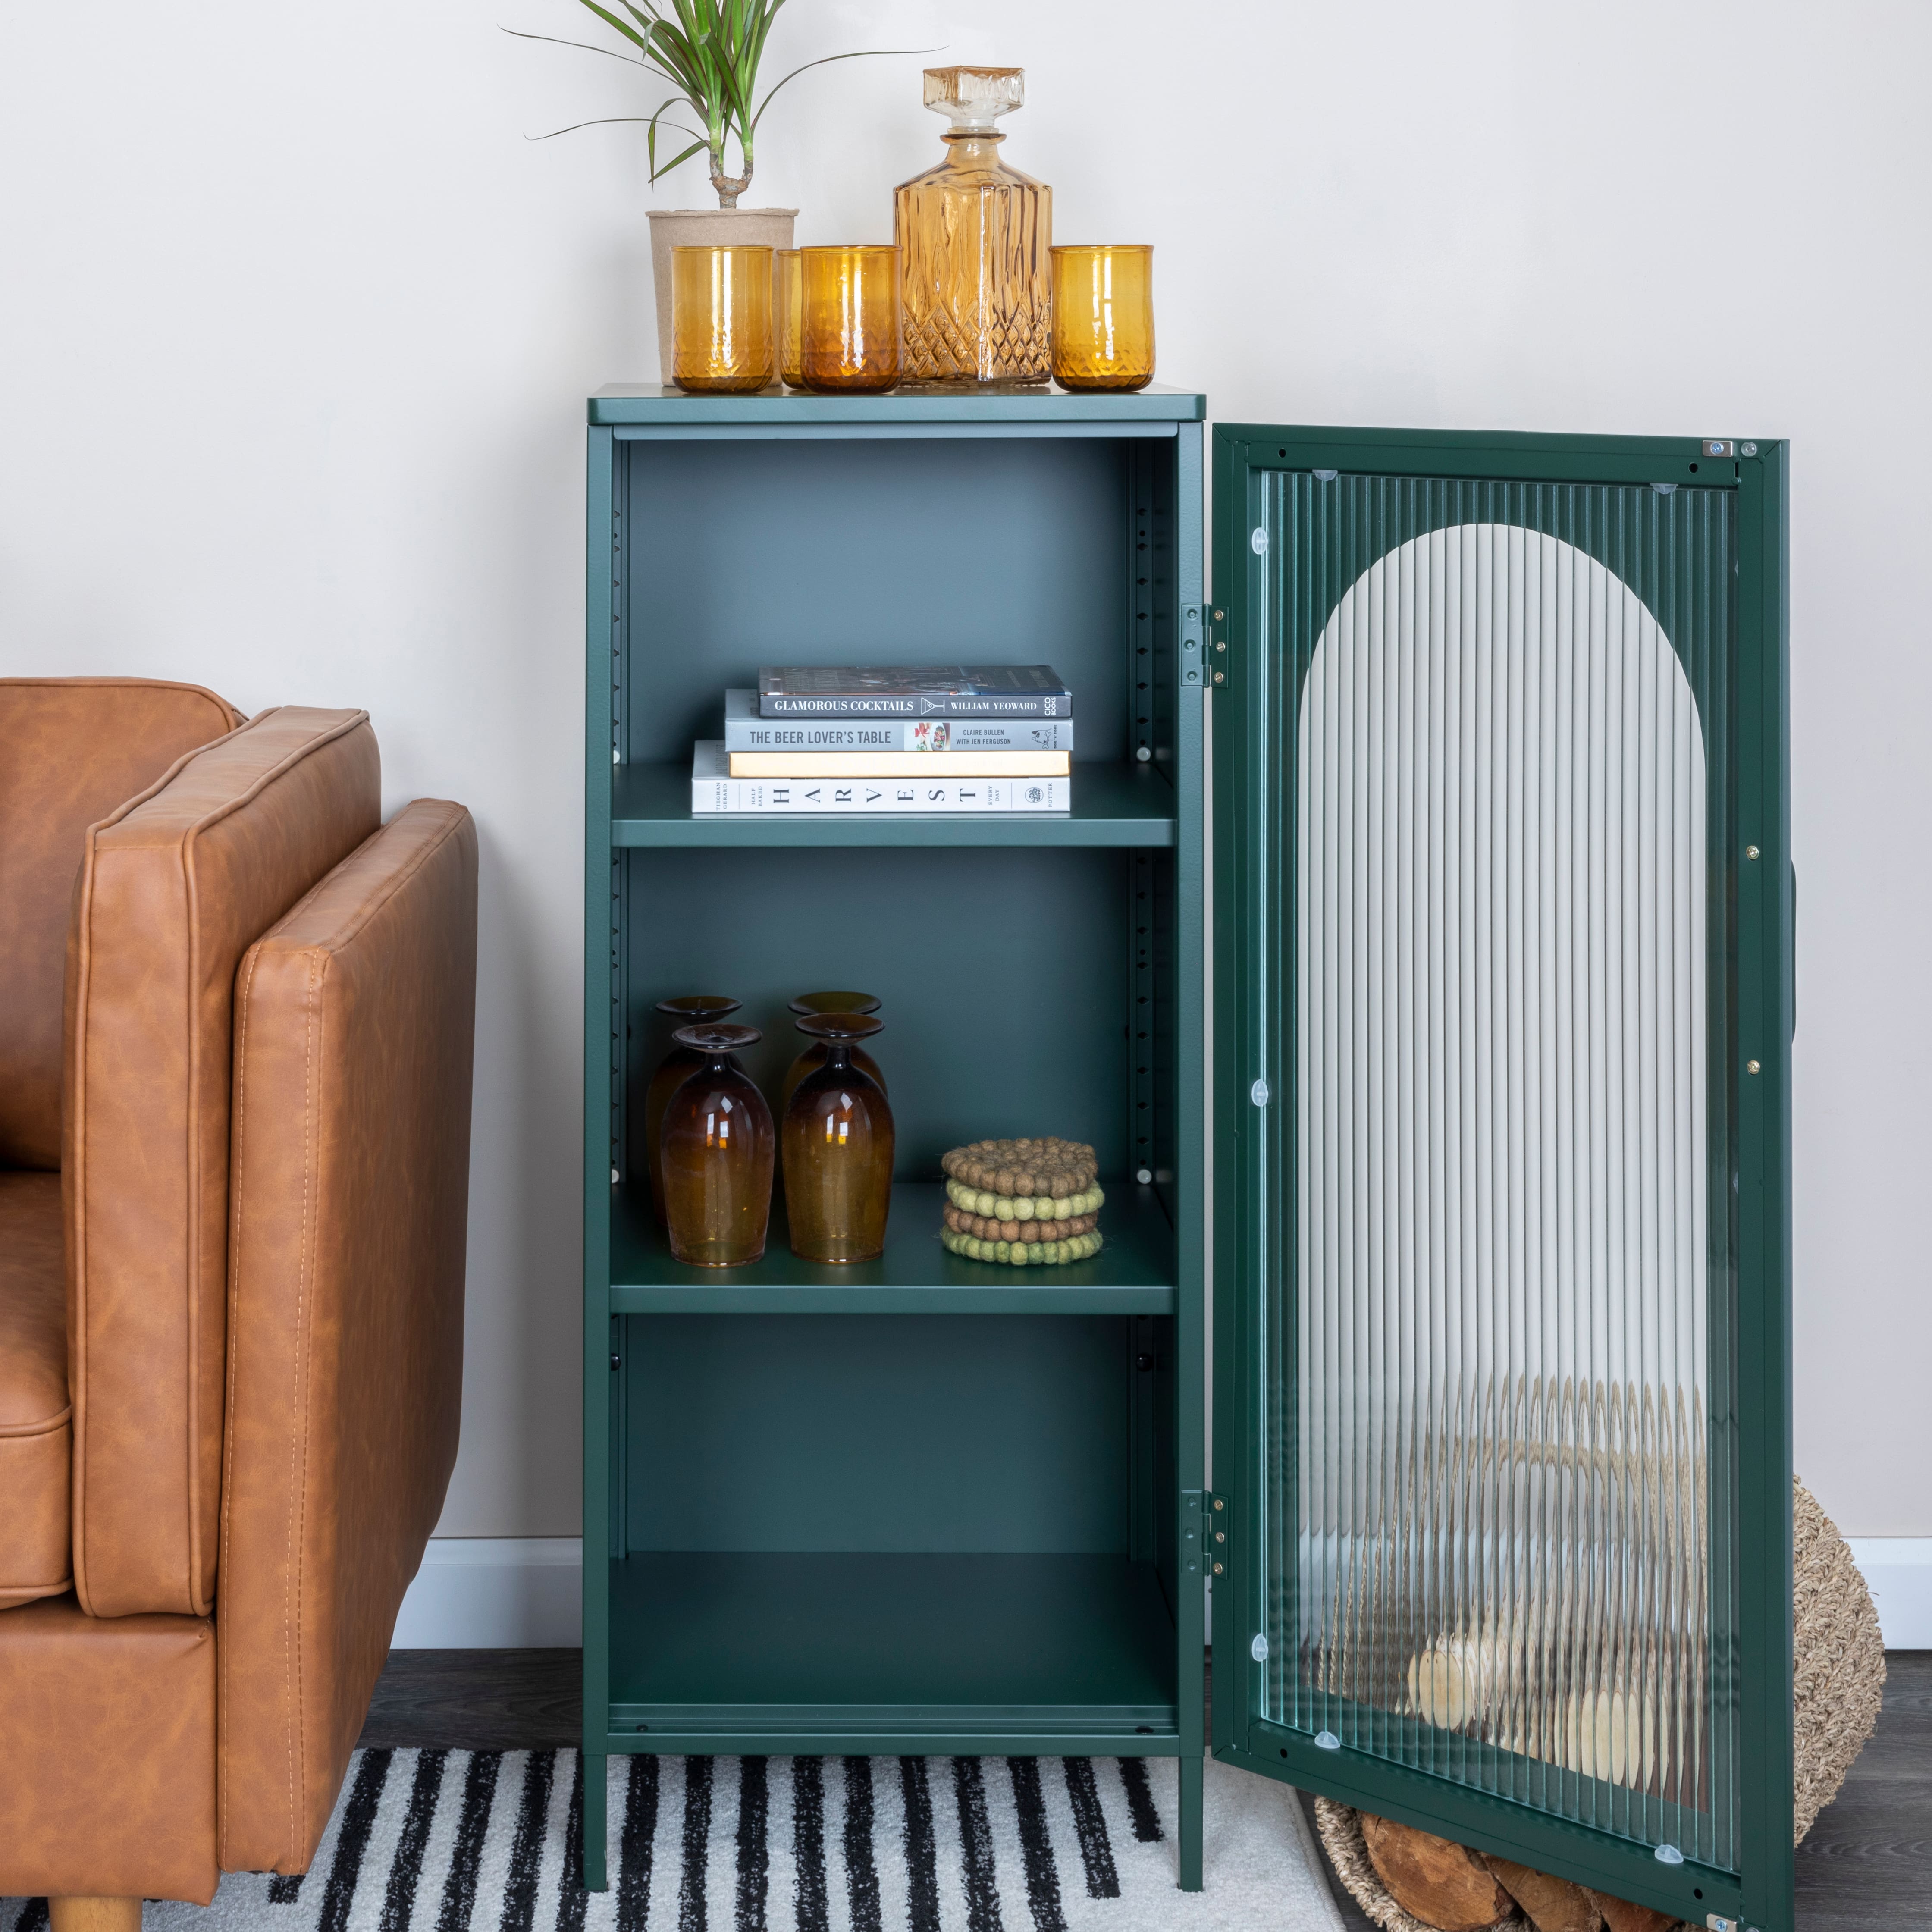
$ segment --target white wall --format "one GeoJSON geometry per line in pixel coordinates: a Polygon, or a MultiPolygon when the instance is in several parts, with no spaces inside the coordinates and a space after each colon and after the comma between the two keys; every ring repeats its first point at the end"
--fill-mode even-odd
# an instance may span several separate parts
{"type": "MultiPolygon", "coordinates": [[[[484,917],[464,1446],[443,1529],[468,1537],[566,1536],[576,1528],[582,396],[655,369],[640,130],[605,127],[540,143],[524,136],[646,100],[615,62],[507,38],[500,24],[566,35],[602,31],[570,0],[352,0],[298,9],[209,0],[90,6],[19,0],[0,11],[0,668],[195,678],[248,709],[284,700],[367,705],[382,740],[388,800],[433,793],[467,801],[483,832],[484,917]]],[[[1011,124],[1013,160],[1055,184],[1058,236],[1157,244],[1162,378],[1204,387],[1223,418],[1792,437],[1796,844],[1802,880],[1797,1167],[1798,1465],[1846,1531],[1874,1538],[1932,1534],[1926,1198],[1932,1162],[1932,929],[1920,856],[1932,846],[1928,368],[1932,9],[1898,4],[1333,3],[799,0],[774,40],[772,70],[839,47],[946,44],[946,58],[1023,62],[1033,102],[1011,124]]],[[[939,152],[911,58],[836,65],[796,82],[771,112],[752,202],[799,205],[802,240],[889,238],[890,187],[939,152]]],[[[700,205],[709,190],[688,168],[655,205],[700,205]]]]}

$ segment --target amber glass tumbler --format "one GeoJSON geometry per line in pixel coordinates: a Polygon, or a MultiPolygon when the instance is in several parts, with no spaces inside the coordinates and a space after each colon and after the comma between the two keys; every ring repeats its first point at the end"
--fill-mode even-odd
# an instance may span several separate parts
{"type": "Polygon", "coordinates": [[[680,1029],[673,1038],[698,1053],[704,1063],[677,1088],[663,1116],[660,1154],[669,1244],[677,1260],[701,1266],[732,1266],[756,1261],[764,1252],[772,1184],[775,1147],[772,1117],[763,1096],[736,1062],[735,1054],[762,1038],[757,1029],[730,1024],[704,1024],[680,1029]]]}
{"type": "Polygon", "coordinates": [[[802,388],[802,281],[800,250],[779,250],[776,257],[776,320],[779,375],[783,384],[794,389],[802,388]]]}
{"type": "Polygon", "coordinates": [[[901,380],[901,255],[894,246],[809,247],[801,250],[802,334],[802,384],[808,390],[833,392],[874,392],[891,389],[901,380]]]}
{"type": "Polygon", "coordinates": [[[674,381],[680,388],[698,393],[739,393],[758,391],[772,385],[776,368],[772,322],[772,250],[767,247],[688,246],[673,249],[674,381]]]}
{"type": "MultiPolygon", "coordinates": [[[[675,1043],[659,1064],[647,1087],[642,1107],[646,1165],[653,1211],[659,1227],[665,1222],[660,1161],[661,1130],[664,1112],[672,1096],[689,1075],[706,1063],[704,1056],[694,1048],[675,1043]]],[[[721,995],[691,995],[658,1001],[656,1010],[687,1024],[722,1019],[740,1008],[740,1000],[721,995]]]]}
{"type": "Polygon", "coordinates": [[[1142,388],[1152,379],[1155,364],[1154,321],[1151,292],[1151,245],[1060,245],[1052,248],[1052,373],[1054,381],[1065,389],[1083,392],[1125,392],[1142,388]]]}
{"type": "MultiPolygon", "coordinates": [[[[838,1013],[875,1014],[882,1004],[876,995],[858,992],[829,991],[800,995],[788,1002],[790,1011],[800,1016],[838,1013]]],[[[798,1084],[808,1074],[824,1064],[828,1056],[826,1042],[816,1039],[797,1056],[785,1074],[782,1088],[778,1116],[783,1120],[798,1084]]],[[[870,1054],[855,1043],[851,1052],[854,1064],[885,1091],[887,1087],[883,1073],[870,1054]]]]}
{"type": "Polygon", "coordinates": [[[801,1017],[796,1027],[827,1048],[826,1063],[800,1082],[784,1114],[782,1148],[791,1250],[802,1259],[826,1263],[860,1263],[883,1253],[892,1174],[895,1133],[891,1110],[881,1088],[854,1064],[856,1043],[882,1030],[882,1022],[868,1015],[836,1012],[801,1017]]]}

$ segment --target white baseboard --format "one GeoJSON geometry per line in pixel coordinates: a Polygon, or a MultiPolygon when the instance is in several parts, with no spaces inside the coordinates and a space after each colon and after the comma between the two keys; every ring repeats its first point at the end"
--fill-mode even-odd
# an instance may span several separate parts
{"type": "MultiPolygon", "coordinates": [[[[582,1545],[577,1538],[432,1539],[399,1614],[393,1644],[398,1648],[576,1647],[581,1642],[582,1545]]],[[[1851,1550],[1872,1592],[1888,1649],[1932,1649],[1932,1538],[1849,1538],[1851,1550]]]]}
{"type": "Polygon", "coordinates": [[[431,1540],[400,1611],[392,1644],[396,1648],[577,1648],[581,1644],[582,1550],[580,1538],[441,1538],[431,1540]]]}
{"type": "Polygon", "coordinates": [[[1852,1538],[1846,1540],[1873,1595],[1887,1649],[1932,1649],[1932,1537],[1910,1538],[1852,1538]]]}

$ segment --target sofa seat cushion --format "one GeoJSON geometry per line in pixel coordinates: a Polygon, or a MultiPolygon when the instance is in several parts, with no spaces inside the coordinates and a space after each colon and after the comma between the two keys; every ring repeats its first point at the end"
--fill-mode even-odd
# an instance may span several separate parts
{"type": "Polygon", "coordinates": [[[0,1172],[0,1609],[66,1592],[70,1586],[70,1504],[72,1430],[65,1326],[62,1211],[59,1176],[41,1172],[0,1172]]]}

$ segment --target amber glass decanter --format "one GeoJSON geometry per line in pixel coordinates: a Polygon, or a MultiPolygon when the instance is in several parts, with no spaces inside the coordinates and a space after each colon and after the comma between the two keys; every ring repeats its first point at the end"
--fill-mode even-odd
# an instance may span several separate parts
{"type": "Polygon", "coordinates": [[[758,1030],[741,1025],[710,1024],[680,1028],[673,1037],[699,1055],[701,1063],[674,1093],[663,1117],[660,1155],[668,1231],[671,1251],[679,1261],[699,1265],[730,1267],[758,1260],[764,1252],[772,1190],[775,1148],[772,1118],[763,1095],[736,1062],[736,1054],[762,1038],[758,1030]]]}
{"type": "Polygon", "coordinates": [[[891,1111],[881,1088],[855,1064],[857,1042],[882,1030],[881,1022],[867,1015],[835,1012],[802,1017],[796,1026],[827,1049],[826,1063],[800,1082],[784,1114],[782,1145],[786,1204],[792,1250],[802,1258],[830,1264],[873,1260],[883,1253],[892,1174],[895,1133],[891,1111]]]}
{"type": "Polygon", "coordinates": [[[1019,68],[955,67],[925,70],[924,105],[950,117],[945,160],[896,190],[895,237],[903,257],[904,380],[919,384],[1045,384],[1050,373],[1051,189],[1003,164],[994,118],[1024,104],[1024,72],[1019,68]]]}
{"type": "MultiPolygon", "coordinates": [[[[878,997],[868,993],[847,991],[827,991],[800,995],[788,1002],[790,1012],[801,1016],[838,1013],[876,1014],[882,1004],[878,997]]],[[[802,1078],[826,1063],[828,1054],[825,1041],[816,1039],[799,1054],[786,1072],[782,1083],[778,1114],[782,1120],[787,1114],[794,1093],[802,1078]]],[[[872,1056],[855,1043],[852,1054],[854,1064],[884,1092],[887,1086],[882,1072],[872,1056]]]]}
{"type": "MultiPolygon", "coordinates": [[[[704,1054],[689,1047],[674,1043],[658,1066],[647,1086],[642,1108],[646,1166],[653,1211],[659,1227],[665,1222],[660,1160],[661,1130],[664,1111],[672,1096],[693,1072],[706,1064],[704,1054]]],[[[691,995],[658,1001],[656,1010],[686,1023],[722,1020],[740,1007],[740,1000],[721,995],[691,995]]]]}

